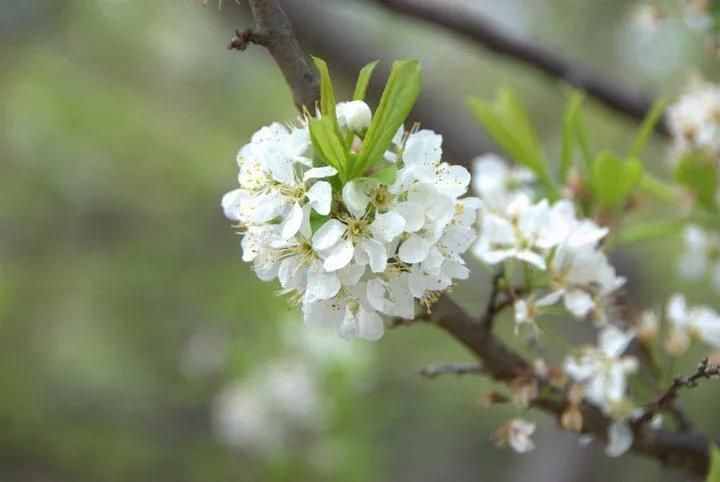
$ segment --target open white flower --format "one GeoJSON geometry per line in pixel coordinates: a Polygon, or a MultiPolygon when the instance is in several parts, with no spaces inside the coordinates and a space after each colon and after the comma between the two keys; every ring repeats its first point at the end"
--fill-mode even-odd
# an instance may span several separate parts
{"type": "Polygon", "coordinates": [[[706,306],[688,307],[684,296],[680,294],[675,294],[670,299],[667,306],[667,318],[670,323],[671,329],[667,343],[667,347],[670,352],[678,355],[684,353],[689,346],[692,339],[698,339],[715,348],[720,348],[720,315],[714,310],[706,306]]]}
{"type": "Polygon", "coordinates": [[[495,439],[499,446],[509,446],[518,453],[526,453],[533,450],[535,446],[531,438],[532,434],[535,432],[536,426],[534,423],[519,418],[515,418],[498,428],[495,434],[495,439]]]}
{"type": "Polygon", "coordinates": [[[518,194],[523,194],[531,199],[534,194],[531,186],[535,180],[534,173],[525,167],[509,167],[505,161],[497,155],[491,153],[477,157],[473,162],[473,190],[482,201],[486,208],[492,211],[502,211],[512,200],[518,194]]]}
{"type": "Polygon", "coordinates": [[[709,232],[695,225],[689,225],[684,232],[685,250],[679,261],[678,266],[680,274],[687,279],[696,280],[701,279],[709,272],[712,284],[716,291],[720,291],[720,234],[713,232],[709,232]]]}
{"type": "Polygon", "coordinates": [[[695,87],[681,98],[673,105],[669,107],[667,115],[668,123],[674,142],[674,149],[677,156],[691,151],[702,150],[716,157],[720,154],[720,87],[712,84],[702,84],[695,87]]]}
{"type": "Polygon", "coordinates": [[[587,399],[610,414],[625,400],[627,384],[626,377],[637,369],[637,361],[634,357],[622,356],[635,335],[632,331],[622,331],[612,325],[608,325],[600,332],[597,347],[586,347],[582,349],[575,355],[567,357],[565,361],[565,371],[572,380],[583,385],[585,390],[584,394],[587,399]]]}

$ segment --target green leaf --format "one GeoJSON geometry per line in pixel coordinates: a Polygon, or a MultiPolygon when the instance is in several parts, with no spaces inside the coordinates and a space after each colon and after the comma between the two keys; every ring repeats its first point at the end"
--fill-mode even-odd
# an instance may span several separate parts
{"type": "Polygon", "coordinates": [[[414,60],[395,61],[385,87],[379,104],[363,141],[363,146],[351,171],[351,178],[362,176],[370,166],[383,159],[383,155],[390,145],[395,134],[407,117],[416,101],[421,89],[421,70],[419,62],[414,60]]]}
{"type": "Polygon", "coordinates": [[[379,61],[375,61],[366,65],[360,70],[356,84],[353,96],[353,100],[364,100],[366,96],[368,86],[372,75],[375,68],[379,61]]]}
{"type": "Polygon", "coordinates": [[[316,212],[312,209],[310,216],[310,226],[313,233],[317,231],[326,221],[330,219],[330,217],[321,215],[316,212]]]}
{"type": "Polygon", "coordinates": [[[717,210],[716,200],[716,196],[718,181],[718,172],[715,163],[708,156],[701,153],[690,153],[681,158],[675,171],[675,176],[676,180],[687,187],[690,191],[694,193],[699,203],[707,209],[713,211],[717,210]]]}
{"type": "Polygon", "coordinates": [[[720,482],[720,449],[713,443],[710,448],[710,467],[708,475],[707,482],[720,482]]]}
{"type": "Polygon", "coordinates": [[[332,122],[333,118],[326,116],[319,119],[310,119],[309,129],[312,143],[321,159],[324,163],[337,168],[341,181],[345,182],[347,178],[348,153],[344,145],[335,128],[335,123],[332,122]]]}
{"type": "Polygon", "coordinates": [[[382,169],[373,175],[372,174],[372,178],[376,179],[383,184],[388,185],[392,185],[395,181],[397,174],[398,170],[396,166],[391,165],[382,169]]]}
{"type": "Polygon", "coordinates": [[[664,99],[660,99],[655,101],[648,113],[645,117],[633,142],[629,152],[629,157],[640,157],[642,154],[651,135],[657,124],[661,119],[667,105],[667,101],[664,99]]]}
{"type": "Polygon", "coordinates": [[[563,117],[562,144],[561,155],[560,178],[563,183],[566,181],[573,162],[573,157],[576,147],[579,147],[579,141],[578,137],[581,128],[579,124],[579,113],[584,97],[582,93],[574,90],[567,104],[563,117]]]}
{"type": "Polygon", "coordinates": [[[472,112],[493,139],[513,160],[526,166],[532,170],[544,184],[550,198],[557,199],[557,189],[548,172],[547,165],[535,132],[530,123],[527,113],[517,98],[510,90],[502,89],[492,104],[477,98],[469,98],[469,106],[472,112]]]}
{"type": "Polygon", "coordinates": [[[626,161],[610,153],[601,152],[592,164],[592,178],[591,182],[594,198],[601,207],[613,209],[621,207],[643,177],[643,167],[639,160],[630,158],[626,161]]]}
{"type": "Polygon", "coordinates": [[[313,60],[320,74],[321,80],[321,93],[320,108],[322,115],[336,119],[336,115],[335,111],[336,103],[334,91],[327,64],[325,61],[317,57],[313,57],[313,60]]]}

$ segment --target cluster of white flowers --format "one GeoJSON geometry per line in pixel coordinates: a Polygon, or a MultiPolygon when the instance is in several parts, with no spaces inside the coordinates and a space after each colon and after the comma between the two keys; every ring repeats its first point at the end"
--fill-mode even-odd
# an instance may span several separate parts
{"type": "Polygon", "coordinates": [[[624,278],[618,276],[598,244],[609,231],[590,220],[577,218],[574,206],[569,200],[561,200],[553,204],[544,199],[538,202],[531,201],[532,191],[529,186],[534,178],[524,169],[509,170],[496,156],[477,159],[475,166],[474,186],[480,199],[479,222],[481,231],[473,252],[485,263],[492,264],[516,260],[533,269],[548,273],[549,285],[537,288],[527,299],[520,299],[515,304],[517,324],[528,323],[534,325],[534,320],[543,307],[553,305],[562,300],[567,310],[578,318],[583,319],[591,315],[602,324],[607,320],[607,298],[625,283],[624,278]]]}
{"type": "Polygon", "coordinates": [[[705,306],[688,307],[683,295],[677,294],[672,296],[668,302],[666,314],[670,327],[670,333],[666,345],[669,352],[676,355],[683,354],[689,347],[691,340],[697,339],[716,349],[720,347],[720,314],[709,307],[705,306]]]}
{"type": "MultiPolygon", "coordinates": [[[[342,336],[375,340],[383,336],[385,316],[414,319],[417,301],[429,305],[457,279],[466,279],[469,273],[461,256],[475,240],[478,200],[471,198],[458,199],[467,192],[471,177],[467,169],[442,162],[442,136],[428,130],[406,132],[399,128],[382,165],[375,168],[391,167],[396,170],[395,180],[387,182],[378,177],[358,177],[342,185],[335,167],[320,164],[314,153],[308,127],[309,119],[303,119],[298,126],[288,127],[275,123],[258,131],[238,155],[240,188],[226,194],[222,201],[225,214],[243,230],[243,260],[252,262],[259,279],[266,280],[278,279],[284,291],[302,306],[307,324],[335,327],[342,336]]],[[[361,100],[337,105],[338,122],[344,136],[353,137],[353,150],[360,150],[362,141],[359,135],[371,122],[370,108],[361,100]]]]}
{"type": "Polygon", "coordinates": [[[668,108],[667,115],[668,123],[673,139],[674,144],[673,148],[676,156],[693,151],[702,151],[717,159],[720,155],[720,86],[709,84],[703,84],[694,88],[682,97],[673,105],[668,108]]]}
{"type": "Polygon", "coordinates": [[[597,346],[582,347],[577,353],[566,358],[564,368],[568,376],[575,382],[583,386],[584,397],[616,420],[609,428],[606,453],[611,456],[619,456],[631,446],[633,439],[632,432],[627,424],[627,419],[634,414],[627,398],[627,376],[635,372],[638,367],[637,359],[631,356],[622,356],[636,335],[632,330],[623,331],[612,325],[606,325],[599,334],[597,346]]]}
{"type": "Polygon", "coordinates": [[[678,266],[678,270],[683,277],[690,280],[697,280],[702,279],[708,274],[716,291],[720,291],[720,233],[707,231],[696,225],[690,225],[685,228],[684,235],[684,241],[685,247],[684,252],[679,261],[678,266]]]}

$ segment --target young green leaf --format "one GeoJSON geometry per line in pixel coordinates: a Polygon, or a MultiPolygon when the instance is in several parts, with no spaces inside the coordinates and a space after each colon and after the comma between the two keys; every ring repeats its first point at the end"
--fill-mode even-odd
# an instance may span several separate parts
{"type": "Polygon", "coordinates": [[[629,156],[639,158],[642,154],[651,135],[657,124],[661,119],[667,105],[667,101],[663,99],[659,99],[653,103],[651,108],[645,117],[633,142],[629,152],[629,156]]]}
{"type": "Polygon", "coordinates": [[[578,139],[580,128],[578,124],[580,110],[584,97],[582,93],[578,91],[574,91],[569,100],[563,116],[562,145],[561,154],[560,179],[564,184],[572,166],[574,153],[579,143],[578,139]]]}
{"type": "Polygon", "coordinates": [[[324,60],[317,57],[313,57],[313,60],[320,74],[321,82],[321,91],[320,110],[323,116],[332,117],[334,120],[336,117],[335,109],[336,107],[336,101],[334,91],[327,64],[324,60]]]}
{"type": "Polygon", "coordinates": [[[374,70],[379,61],[375,61],[366,65],[360,70],[356,84],[353,96],[353,100],[364,100],[366,96],[368,86],[374,70]]]}
{"type": "Polygon", "coordinates": [[[551,199],[557,198],[557,189],[547,170],[547,164],[527,114],[515,96],[508,90],[502,90],[493,104],[489,103],[477,98],[469,98],[469,107],[475,116],[485,128],[496,143],[514,160],[530,168],[544,184],[551,199]]]}
{"type": "Polygon", "coordinates": [[[688,222],[684,219],[673,220],[651,221],[630,224],[621,228],[617,235],[616,240],[617,243],[631,243],[643,241],[647,241],[659,238],[664,238],[668,236],[675,235],[681,232],[688,222]]]}
{"type": "Polygon", "coordinates": [[[710,448],[710,466],[708,475],[707,482],[720,482],[720,449],[713,443],[710,448]]]}
{"type": "Polygon", "coordinates": [[[594,198],[601,207],[612,209],[621,207],[640,181],[643,175],[643,168],[641,163],[636,159],[623,160],[612,154],[602,151],[594,161],[592,167],[592,178],[591,182],[594,198]]]}
{"type": "Polygon", "coordinates": [[[675,171],[675,176],[676,180],[687,187],[690,191],[694,193],[698,201],[702,206],[711,211],[717,210],[716,197],[718,182],[718,170],[714,162],[705,155],[701,153],[692,153],[684,156],[679,162],[675,171]]]}
{"type": "Polygon", "coordinates": [[[332,118],[325,116],[319,119],[314,119],[310,120],[309,129],[312,143],[322,161],[338,170],[339,176],[343,182],[347,180],[348,154],[343,142],[337,134],[332,118]]]}
{"type": "Polygon", "coordinates": [[[382,159],[385,152],[390,145],[395,134],[407,117],[416,101],[421,89],[421,70],[419,62],[414,60],[404,60],[394,62],[391,72],[380,101],[363,141],[363,146],[351,171],[351,178],[362,176],[370,166],[382,159]]]}

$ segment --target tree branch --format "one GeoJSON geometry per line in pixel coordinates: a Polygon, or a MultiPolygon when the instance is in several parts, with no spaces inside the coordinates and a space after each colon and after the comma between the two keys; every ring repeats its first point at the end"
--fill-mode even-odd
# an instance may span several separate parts
{"type": "Polygon", "coordinates": [[[295,104],[301,112],[304,107],[312,111],[319,98],[319,77],[311,59],[301,47],[296,37],[289,19],[277,0],[248,0],[256,24],[254,28],[236,32],[229,45],[228,49],[244,50],[249,43],[259,44],[267,48],[282,72],[285,79],[292,91],[295,104]]]}
{"type": "Polygon", "coordinates": [[[483,373],[483,368],[481,364],[475,363],[454,363],[452,364],[439,364],[427,366],[420,371],[420,375],[431,379],[441,375],[450,374],[459,375],[483,373]]]}
{"type": "MultiPolygon", "coordinates": [[[[651,108],[653,99],[640,91],[618,83],[604,76],[585,65],[567,59],[553,51],[523,39],[515,37],[499,28],[490,20],[479,14],[476,9],[457,4],[448,5],[447,0],[376,0],[389,9],[404,15],[417,18],[445,28],[457,34],[476,42],[491,51],[525,63],[552,77],[561,79],[567,83],[586,92],[608,107],[637,120],[642,120],[651,108]]],[[[656,129],[660,134],[670,135],[665,122],[659,122],[656,129]]]]}
{"type": "MultiPolygon", "coordinates": [[[[508,383],[519,377],[534,376],[530,363],[506,345],[485,326],[482,319],[473,318],[447,296],[444,296],[433,308],[430,320],[443,329],[465,346],[476,356],[483,367],[483,371],[497,381],[508,383]]],[[[686,470],[698,476],[704,476],[709,467],[709,456],[708,452],[709,440],[704,434],[692,432],[675,432],[652,429],[646,425],[635,424],[634,431],[635,436],[632,450],[636,453],[654,458],[667,465],[686,470]]],[[[546,380],[538,378],[541,396],[531,401],[531,406],[539,409],[559,419],[567,408],[568,401],[565,393],[549,384],[546,380]]],[[[583,420],[583,432],[591,435],[600,440],[606,440],[608,427],[613,421],[596,407],[583,402],[581,409],[583,420]]]]}
{"type": "Polygon", "coordinates": [[[667,410],[672,410],[679,395],[679,392],[684,388],[693,388],[697,386],[699,381],[703,379],[710,379],[716,377],[720,377],[720,365],[710,365],[708,358],[705,358],[698,366],[696,370],[693,374],[688,376],[675,378],[669,388],[663,393],[653,402],[648,405],[643,416],[638,419],[636,424],[641,425],[649,421],[658,413],[667,410]]]}

